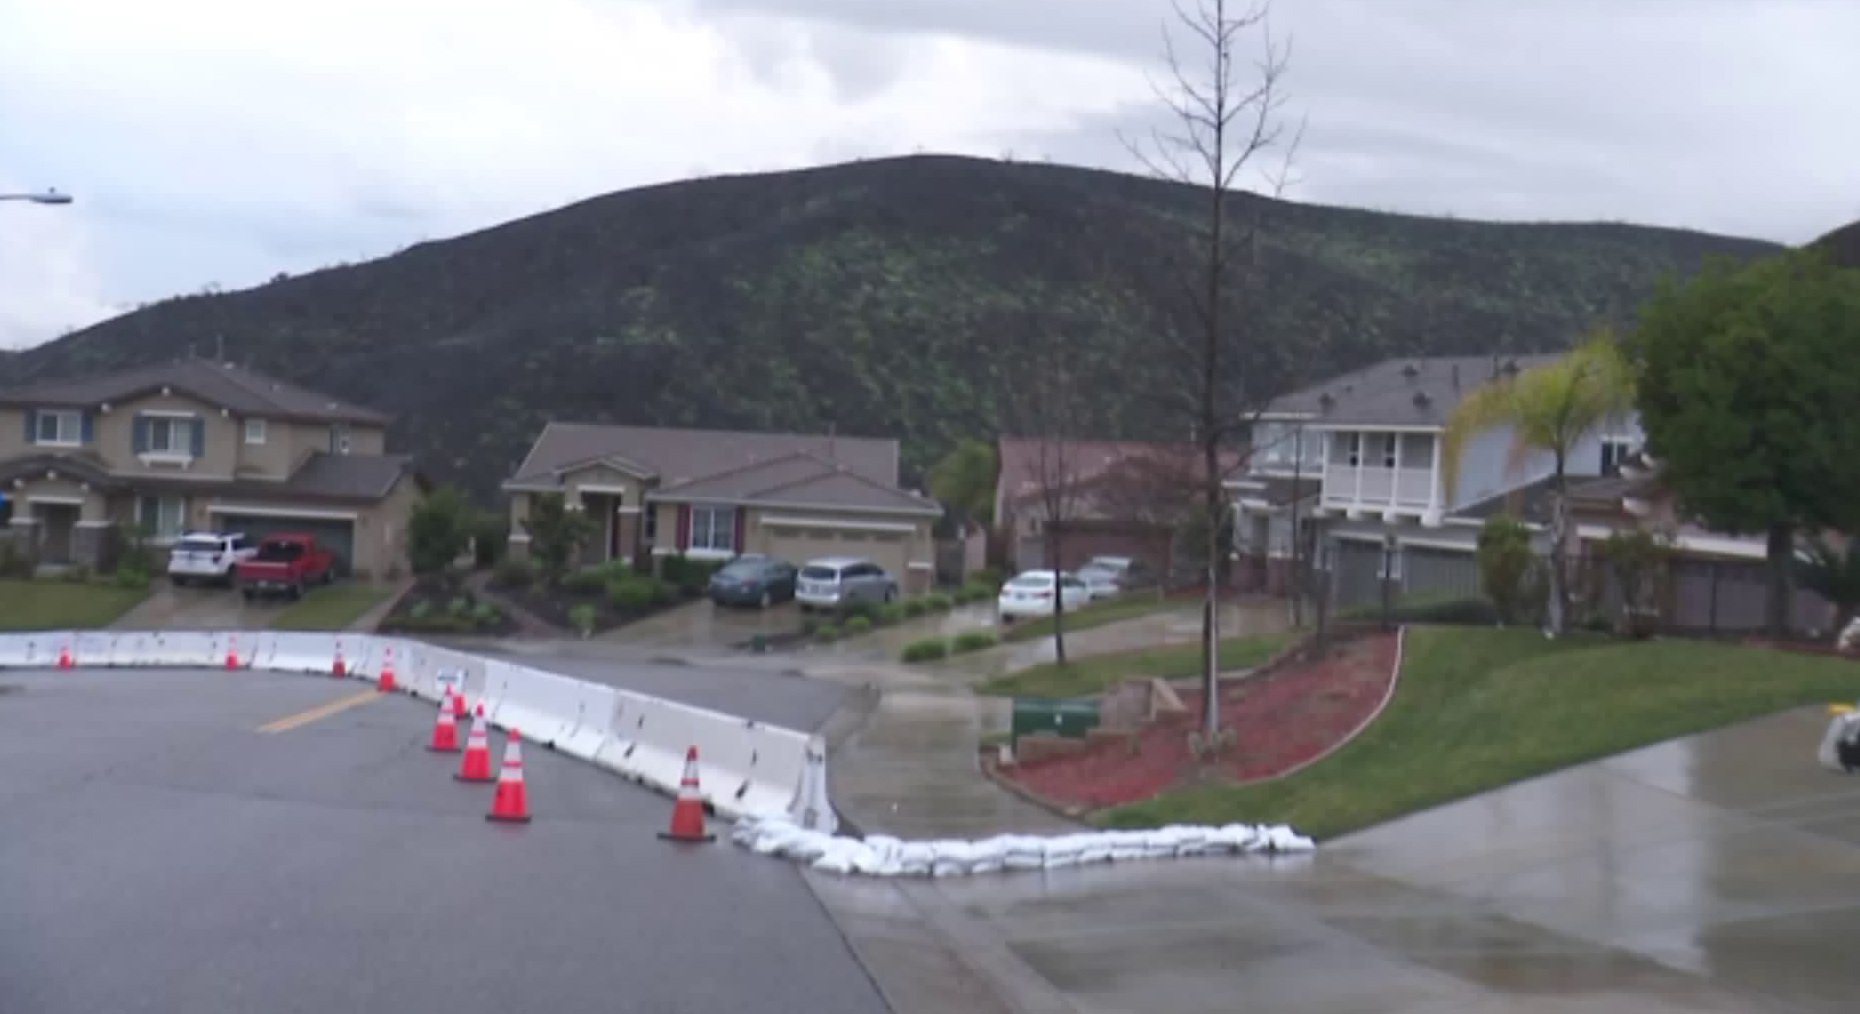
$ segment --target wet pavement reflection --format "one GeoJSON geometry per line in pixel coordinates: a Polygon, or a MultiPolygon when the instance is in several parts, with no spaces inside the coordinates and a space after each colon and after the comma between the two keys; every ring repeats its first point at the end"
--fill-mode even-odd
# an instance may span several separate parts
{"type": "Polygon", "coordinates": [[[893,934],[881,977],[899,1010],[913,1010],[911,982],[934,977],[947,992],[951,967],[1024,1010],[1357,1012],[1642,1012],[1853,1011],[1860,973],[1848,955],[1860,928],[1860,782],[1819,768],[1812,756],[1827,715],[1805,709],[1615,757],[1409,817],[1329,844],[1307,857],[1185,860],[934,881],[884,882],[815,878],[816,888],[856,942],[915,918],[938,932],[909,942],[893,934]]]}

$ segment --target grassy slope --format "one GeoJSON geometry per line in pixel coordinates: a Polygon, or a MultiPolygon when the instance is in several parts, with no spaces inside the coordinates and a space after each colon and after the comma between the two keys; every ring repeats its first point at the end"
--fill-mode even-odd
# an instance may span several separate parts
{"type": "Polygon", "coordinates": [[[0,630],[69,629],[92,629],[109,625],[146,597],[148,591],[126,589],[106,584],[83,584],[53,580],[0,580],[0,630]]]}
{"type": "MultiPolygon", "coordinates": [[[[1194,675],[1200,670],[1201,650],[1199,642],[1181,645],[1099,654],[1075,659],[1063,667],[1055,663],[1037,665],[974,687],[976,693],[993,695],[1072,697],[1096,694],[1121,679],[1141,677],[1175,678],[1194,675]]],[[[1290,635],[1274,634],[1231,638],[1222,640],[1219,657],[1224,673],[1248,668],[1264,662],[1287,644],[1290,635]]]]}
{"type": "MultiPolygon", "coordinates": [[[[1151,352],[1160,328],[1192,326],[1174,279],[1201,204],[1192,190],[1141,178],[1062,166],[923,156],[784,173],[721,177],[621,192],[453,239],[419,244],[388,258],[284,279],[244,292],[171,299],[7,359],[9,381],[76,374],[181,356],[204,335],[227,334],[227,354],[277,375],[396,413],[392,443],[417,455],[428,474],[491,496],[548,419],[790,429],[901,437],[907,475],[917,475],[959,436],[991,436],[1030,369],[1026,343],[1002,340],[1036,326],[1063,330],[1092,417],[1079,423],[1108,435],[1180,437],[1180,420],[1158,418],[1156,393],[1182,381],[1177,366],[1151,352]]],[[[1623,320],[1666,273],[1691,274],[1708,253],[1747,258],[1777,249],[1758,242],[1622,225],[1502,224],[1426,218],[1299,204],[1263,205],[1269,299],[1250,322],[1306,382],[1392,354],[1484,351],[1501,334],[1518,350],[1560,346],[1596,319],[1623,320]]]]}
{"type": "Polygon", "coordinates": [[[1443,627],[1411,629],[1401,682],[1388,710],[1357,739],[1332,756],[1288,778],[1246,786],[1216,785],[1173,793],[1109,812],[1107,823],[1137,825],[1178,821],[1263,821],[1292,823],[1304,833],[1326,838],[1574,764],[1794,706],[1854,698],[1860,691],[1860,665],[1838,659],[1685,641],[1621,642],[1579,635],[1549,643],[1534,631],[1443,627]]]}
{"type": "Polygon", "coordinates": [[[313,590],[281,612],[271,624],[271,628],[280,630],[333,631],[345,629],[390,594],[391,588],[368,583],[338,583],[313,590]]]}

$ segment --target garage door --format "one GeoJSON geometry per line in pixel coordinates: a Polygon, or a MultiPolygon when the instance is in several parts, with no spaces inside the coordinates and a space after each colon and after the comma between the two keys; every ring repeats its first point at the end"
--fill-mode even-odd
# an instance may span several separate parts
{"type": "Polygon", "coordinates": [[[354,525],[352,521],[320,518],[314,519],[296,519],[285,517],[225,514],[215,516],[221,530],[242,532],[255,539],[277,532],[308,533],[336,556],[336,574],[345,577],[351,575],[354,550],[354,525]]]}
{"type": "Polygon", "coordinates": [[[908,555],[905,535],[901,533],[782,528],[767,528],[766,551],[800,566],[811,559],[834,556],[866,557],[886,570],[900,585],[904,584],[907,574],[908,555]]]}
{"type": "Polygon", "coordinates": [[[1339,539],[1334,542],[1335,565],[1334,607],[1344,609],[1371,605],[1381,601],[1381,573],[1384,549],[1377,543],[1357,540],[1339,539]]]}

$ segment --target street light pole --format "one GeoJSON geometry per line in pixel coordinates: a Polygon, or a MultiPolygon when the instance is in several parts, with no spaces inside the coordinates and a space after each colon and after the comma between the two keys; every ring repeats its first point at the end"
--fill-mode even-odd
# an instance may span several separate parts
{"type": "Polygon", "coordinates": [[[58,192],[54,188],[41,192],[0,193],[0,201],[20,201],[39,204],[52,205],[63,205],[73,203],[73,199],[70,195],[58,192]]]}

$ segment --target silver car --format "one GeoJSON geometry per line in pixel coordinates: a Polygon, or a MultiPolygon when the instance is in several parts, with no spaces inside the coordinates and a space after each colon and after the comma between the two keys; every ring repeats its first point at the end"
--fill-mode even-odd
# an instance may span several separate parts
{"type": "Polygon", "coordinates": [[[885,570],[868,559],[856,557],[828,557],[809,561],[800,569],[795,598],[805,612],[815,609],[837,610],[855,602],[886,603],[894,601],[899,595],[899,585],[885,570]]]}

